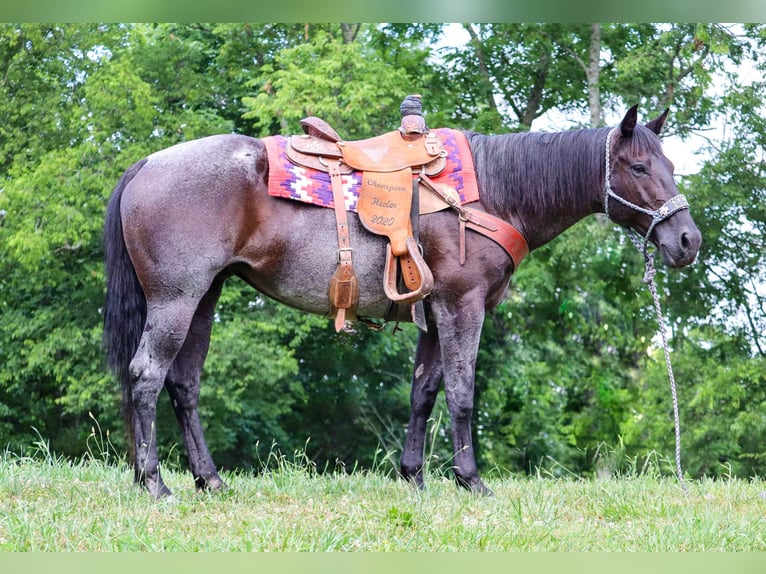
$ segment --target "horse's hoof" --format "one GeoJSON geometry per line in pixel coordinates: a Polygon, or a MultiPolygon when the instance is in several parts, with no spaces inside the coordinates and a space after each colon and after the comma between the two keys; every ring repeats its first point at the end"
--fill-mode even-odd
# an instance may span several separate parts
{"type": "Polygon", "coordinates": [[[481,479],[477,477],[469,479],[467,479],[455,476],[455,480],[458,486],[470,491],[473,494],[479,496],[494,497],[494,492],[485,485],[481,479]]]}
{"type": "Polygon", "coordinates": [[[173,496],[172,492],[160,479],[159,483],[150,484],[146,482],[143,487],[154,499],[159,500],[172,500],[173,496]]]}
{"type": "Polygon", "coordinates": [[[493,491],[480,482],[479,488],[472,488],[471,490],[474,494],[482,496],[490,497],[494,497],[495,495],[493,491]]]}
{"type": "Polygon", "coordinates": [[[228,489],[228,486],[217,474],[207,479],[197,478],[195,481],[197,491],[224,491],[228,489]]]}
{"type": "Polygon", "coordinates": [[[426,490],[426,485],[422,478],[418,477],[419,478],[411,478],[405,479],[412,487],[413,489],[421,492],[426,490]]]}
{"type": "Polygon", "coordinates": [[[424,491],[426,489],[422,473],[419,472],[414,474],[406,473],[400,473],[401,478],[411,485],[416,489],[420,491],[424,491]]]}

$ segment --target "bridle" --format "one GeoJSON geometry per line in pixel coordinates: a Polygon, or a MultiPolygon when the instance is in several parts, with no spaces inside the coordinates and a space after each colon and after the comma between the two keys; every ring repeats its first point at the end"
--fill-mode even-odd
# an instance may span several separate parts
{"type": "Polygon", "coordinates": [[[641,250],[645,257],[647,257],[647,249],[650,236],[656,225],[669,218],[676,213],[684,209],[689,209],[689,204],[686,198],[683,194],[676,195],[668,200],[656,210],[650,210],[637,205],[616,194],[611,187],[610,181],[611,173],[611,155],[610,148],[613,137],[619,126],[611,129],[607,136],[605,146],[605,189],[604,208],[607,216],[612,220],[609,210],[609,199],[611,198],[628,207],[634,210],[647,215],[651,217],[651,223],[647,231],[644,236],[643,244],[641,250]]]}
{"type": "Polygon", "coordinates": [[[689,209],[689,205],[685,196],[680,194],[671,198],[656,210],[649,210],[635,204],[619,196],[612,190],[610,182],[611,164],[610,144],[618,127],[614,127],[608,133],[605,145],[605,191],[604,206],[606,215],[611,219],[609,212],[609,199],[611,198],[634,210],[652,217],[652,221],[643,239],[643,244],[638,233],[631,228],[627,228],[628,237],[637,249],[643,253],[645,264],[645,270],[644,281],[647,285],[652,296],[659,326],[670,383],[674,417],[676,474],[683,491],[689,495],[684,481],[681,459],[680,423],[676,385],[671,363],[667,337],[658,294],[654,278],[655,272],[653,254],[649,254],[647,250],[650,236],[656,225],[683,209],[689,209]]]}

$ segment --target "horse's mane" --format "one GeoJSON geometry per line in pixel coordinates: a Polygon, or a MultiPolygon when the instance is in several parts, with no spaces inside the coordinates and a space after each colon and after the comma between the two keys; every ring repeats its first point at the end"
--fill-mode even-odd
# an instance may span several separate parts
{"type": "MultiPolygon", "coordinates": [[[[529,132],[489,136],[471,132],[465,132],[473,155],[482,202],[489,208],[504,213],[512,212],[531,214],[553,213],[583,202],[583,193],[600,202],[602,196],[605,171],[605,144],[609,128],[595,128],[556,132],[529,132]]],[[[637,124],[631,139],[631,146],[659,152],[659,139],[646,127],[637,124]]]]}
{"type": "Polygon", "coordinates": [[[604,145],[608,129],[584,129],[551,133],[537,132],[519,133],[490,136],[473,133],[467,133],[474,160],[482,202],[489,208],[504,212],[512,211],[530,214],[558,211],[581,201],[583,193],[591,193],[604,176],[604,145]]]}

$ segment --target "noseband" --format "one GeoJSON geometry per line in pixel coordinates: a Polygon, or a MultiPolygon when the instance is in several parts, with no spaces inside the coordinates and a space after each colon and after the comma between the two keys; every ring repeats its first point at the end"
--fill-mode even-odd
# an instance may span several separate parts
{"type": "Polygon", "coordinates": [[[610,181],[611,169],[611,162],[610,143],[619,127],[614,127],[609,132],[606,139],[605,148],[605,194],[604,205],[606,215],[611,218],[609,211],[609,201],[610,197],[630,208],[651,217],[652,221],[644,237],[643,246],[643,252],[645,257],[649,238],[656,225],[669,218],[676,213],[684,209],[689,209],[689,204],[685,196],[680,194],[669,199],[660,207],[656,210],[650,210],[637,205],[616,194],[611,187],[610,181]]]}

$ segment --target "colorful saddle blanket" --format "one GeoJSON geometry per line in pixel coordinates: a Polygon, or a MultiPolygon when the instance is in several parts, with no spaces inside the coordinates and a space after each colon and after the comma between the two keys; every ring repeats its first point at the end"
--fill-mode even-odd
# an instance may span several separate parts
{"type": "MultiPolygon", "coordinates": [[[[267,149],[269,164],[268,193],[272,196],[291,199],[329,208],[333,208],[333,195],[330,177],[328,173],[299,166],[290,162],[285,153],[287,138],[280,136],[270,136],[263,139],[267,149]]],[[[448,185],[458,192],[462,204],[478,201],[479,195],[473,161],[466,137],[462,132],[447,128],[431,130],[438,135],[447,154],[445,169],[438,176],[430,177],[434,182],[448,185]]],[[[361,171],[342,176],[344,196],[347,211],[356,212],[362,177],[361,171]]]]}

